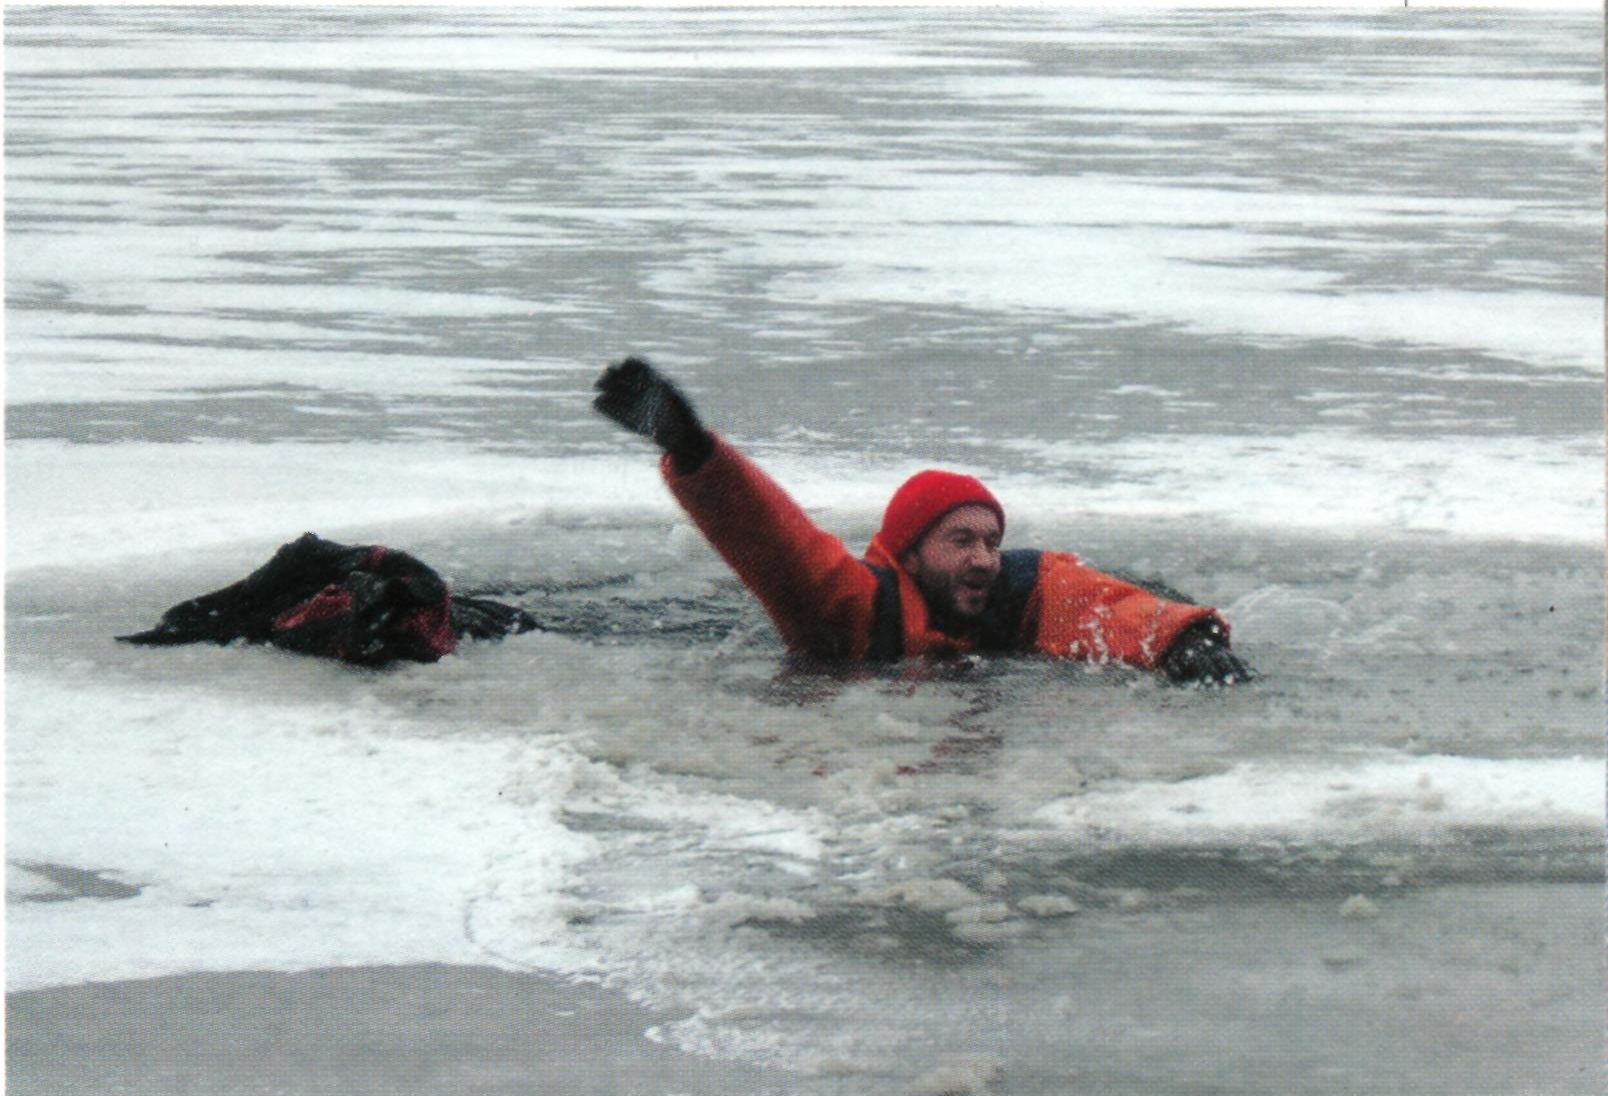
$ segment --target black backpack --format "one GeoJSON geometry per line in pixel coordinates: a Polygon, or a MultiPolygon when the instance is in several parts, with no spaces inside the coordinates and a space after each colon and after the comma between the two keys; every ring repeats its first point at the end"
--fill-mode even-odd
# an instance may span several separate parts
{"type": "Polygon", "coordinates": [[[398,660],[433,662],[455,650],[460,637],[495,638],[536,629],[539,623],[523,610],[484,599],[454,596],[436,572],[409,554],[379,546],[346,546],[308,533],[278,549],[267,563],[232,585],[180,603],[165,611],[155,629],[115,638],[140,645],[169,645],[208,641],[221,644],[243,640],[374,667],[398,660]]]}

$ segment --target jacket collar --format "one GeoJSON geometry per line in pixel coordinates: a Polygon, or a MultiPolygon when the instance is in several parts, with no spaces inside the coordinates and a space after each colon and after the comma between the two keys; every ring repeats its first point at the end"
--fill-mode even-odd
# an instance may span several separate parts
{"type": "Polygon", "coordinates": [[[898,561],[890,555],[880,533],[873,537],[865,556],[866,561],[875,566],[890,568],[898,572],[904,579],[904,570],[898,561]]]}
{"type": "Polygon", "coordinates": [[[914,578],[889,553],[880,534],[874,537],[865,555],[866,562],[874,566],[892,569],[898,576],[905,656],[950,653],[969,650],[975,645],[972,641],[948,635],[933,628],[925,598],[914,578]]]}

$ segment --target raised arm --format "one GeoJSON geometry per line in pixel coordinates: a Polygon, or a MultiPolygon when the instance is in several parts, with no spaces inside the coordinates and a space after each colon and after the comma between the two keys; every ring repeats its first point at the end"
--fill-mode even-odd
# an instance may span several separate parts
{"type": "Polygon", "coordinates": [[[714,439],[703,427],[691,405],[673,384],[663,377],[646,361],[632,357],[607,368],[593,385],[599,394],[593,401],[593,408],[623,427],[655,442],[681,473],[693,472],[707,460],[714,447],[714,439]]]}
{"type": "Polygon", "coordinates": [[[701,531],[766,609],[790,649],[819,657],[861,659],[869,648],[877,579],[838,539],[821,530],[769,475],[731,446],[705,430],[685,397],[646,362],[633,358],[609,368],[597,382],[596,410],[624,426],[655,441],[664,452],[663,471],[669,488],[701,531]]]}

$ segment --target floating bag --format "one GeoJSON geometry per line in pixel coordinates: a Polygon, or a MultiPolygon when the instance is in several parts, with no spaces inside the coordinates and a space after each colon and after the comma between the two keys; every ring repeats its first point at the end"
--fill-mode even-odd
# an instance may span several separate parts
{"type": "Polygon", "coordinates": [[[461,637],[483,639],[530,631],[540,625],[525,611],[481,598],[454,597],[436,571],[406,553],[379,546],[346,546],[308,534],[281,547],[265,565],[228,587],[185,601],[166,610],[156,628],[116,639],[140,645],[169,645],[208,641],[221,644],[244,640],[373,667],[399,660],[433,662],[455,650],[461,637]]]}

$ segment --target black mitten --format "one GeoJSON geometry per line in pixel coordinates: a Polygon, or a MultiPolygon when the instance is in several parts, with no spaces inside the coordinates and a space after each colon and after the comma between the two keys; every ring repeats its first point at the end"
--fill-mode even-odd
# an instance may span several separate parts
{"type": "Polygon", "coordinates": [[[1194,682],[1213,685],[1225,685],[1249,681],[1255,676],[1251,669],[1229,649],[1228,638],[1222,626],[1213,621],[1203,621],[1192,625],[1183,631],[1160,661],[1160,667],[1173,682],[1194,682]]]}
{"type": "Polygon", "coordinates": [[[714,450],[714,439],[703,428],[691,405],[673,384],[662,376],[646,361],[633,357],[611,366],[599,377],[594,386],[599,393],[592,403],[596,410],[625,428],[652,440],[671,456],[677,473],[686,474],[699,468],[714,450]]]}

